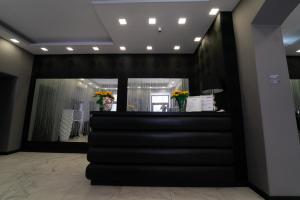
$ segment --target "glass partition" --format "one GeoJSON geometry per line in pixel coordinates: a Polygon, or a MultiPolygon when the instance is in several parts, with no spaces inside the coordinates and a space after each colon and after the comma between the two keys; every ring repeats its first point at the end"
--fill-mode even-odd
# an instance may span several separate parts
{"type": "MultiPolygon", "coordinates": [[[[295,107],[295,111],[296,119],[298,130],[300,130],[300,79],[291,79],[290,81],[293,94],[295,107]]],[[[300,136],[300,131],[299,133],[299,138],[300,136]]]]}
{"type": "Polygon", "coordinates": [[[114,97],[114,99],[111,111],[116,111],[117,103],[117,97],[118,79],[37,79],[35,88],[34,95],[28,139],[30,141],[64,142],[87,142],[87,137],[89,130],[89,123],[90,111],[95,111],[99,110],[99,105],[97,105],[97,98],[93,95],[98,91],[110,91],[114,97]]]}
{"type": "Polygon", "coordinates": [[[173,78],[172,79],[166,78],[129,78],[128,81],[127,106],[127,111],[144,112],[174,112],[178,111],[178,107],[175,103],[175,101],[170,99],[173,91],[178,90],[189,90],[188,85],[188,79],[173,78]]]}

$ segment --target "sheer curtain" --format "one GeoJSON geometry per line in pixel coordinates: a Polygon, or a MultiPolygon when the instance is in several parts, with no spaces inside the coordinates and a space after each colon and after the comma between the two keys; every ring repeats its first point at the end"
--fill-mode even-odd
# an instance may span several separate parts
{"type": "Polygon", "coordinates": [[[31,118],[29,137],[28,139],[34,141],[59,141],[59,133],[60,125],[62,114],[64,110],[72,110],[76,111],[81,112],[83,121],[88,120],[91,105],[95,105],[95,100],[92,99],[93,93],[95,92],[95,88],[89,87],[79,82],[75,79],[38,79],[36,82],[31,118]]]}

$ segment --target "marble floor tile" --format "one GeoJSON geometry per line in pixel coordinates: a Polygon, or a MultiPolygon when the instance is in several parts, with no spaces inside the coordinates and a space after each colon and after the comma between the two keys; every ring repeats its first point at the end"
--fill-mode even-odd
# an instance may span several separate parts
{"type": "Polygon", "coordinates": [[[101,186],[91,186],[89,181],[85,177],[85,169],[88,163],[84,154],[39,153],[33,153],[21,152],[7,156],[0,156],[0,200],[91,200],[263,200],[254,192],[248,188],[203,188],[169,187],[123,187],[101,186]]]}
{"type": "Polygon", "coordinates": [[[172,193],[172,200],[223,200],[222,196],[221,195],[217,190],[216,188],[180,188],[176,187],[171,189],[172,193]]]}

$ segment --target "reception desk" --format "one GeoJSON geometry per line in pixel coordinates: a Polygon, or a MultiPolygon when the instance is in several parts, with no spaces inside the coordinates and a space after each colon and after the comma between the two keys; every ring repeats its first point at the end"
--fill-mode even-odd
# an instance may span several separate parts
{"type": "Polygon", "coordinates": [[[89,145],[89,149],[87,157],[90,163],[86,170],[86,177],[91,180],[91,184],[108,185],[164,186],[233,186],[236,182],[233,151],[231,123],[229,114],[212,112],[206,113],[137,113],[91,112],[91,117],[90,121],[91,131],[88,141],[89,145]]]}

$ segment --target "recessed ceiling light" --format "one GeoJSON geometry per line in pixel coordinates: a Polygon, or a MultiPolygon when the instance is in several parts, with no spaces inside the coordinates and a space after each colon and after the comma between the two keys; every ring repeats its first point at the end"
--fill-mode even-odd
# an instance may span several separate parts
{"type": "Polygon", "coordinates": [[[201,37],[195,37],[194,40],[194,42],[200,42],[201,41],[201,37]]]}
{"type": "Polygon", "coordinates": [[[179,18],[178,20],[178,24],[183,25],[186,23],[186,18],[179,18]]]}
{"type": "Polygon", "coordinates": [[[300,53],[300,49],[295,52],[300,53]]]}
{"type": "Polygon", "coordinates": [[[151,51],[153,48],[151,45],[148,45],[147,48],[147,50],[151,51]]]}
{"type": "Polygon", "coordinates": [[[73,51],[75,50],[71,47],[67,47],[65,48],[69,51],[73,51]]]}
{"type": "Polygon", "coordinates": [[[156,18],[149,18],[148,22],[150,26],[151,25],[155,25],[156,23],[156,18]]]}
{"type": "Polygon", "coordinates": [[[210,15],[212,15],[213,16],[218,14],[219,12],[219,8],[212,8],[209,14],[210,15]]]}
{"type": "Polygon", "coordinates": [[[174,48],[174,50],[180,50],[180,46],[179,45],[175,45],[174,48]]]}
{"type": "Polygon", "coordinates": [[[126,47],[124,46],[120,46],[120,50],[122,51],[126,51],[126,47]]]}
{"type": "Polygon", "coordinates": [[[95,46],[93,48],[94,51],[99,51],[100,50],[99,47],[95,46]]]}
{"type": "Polygon", "coordinates": [[[16,39],[13,38],[9,40],[12,41],[14,43],[20,43],[20,41],[16,39]]]}
{"type": "Polygon", "coordinates": [[[45,52],[48,52],[48,49],[44,47],[41,47],[41,50],[45,52]]]}
{"type": "Polygon", "coordinates": [[[127,20],[124,18],[119,18],[119,21],[120,25],[127,25],[127,20]]]}

